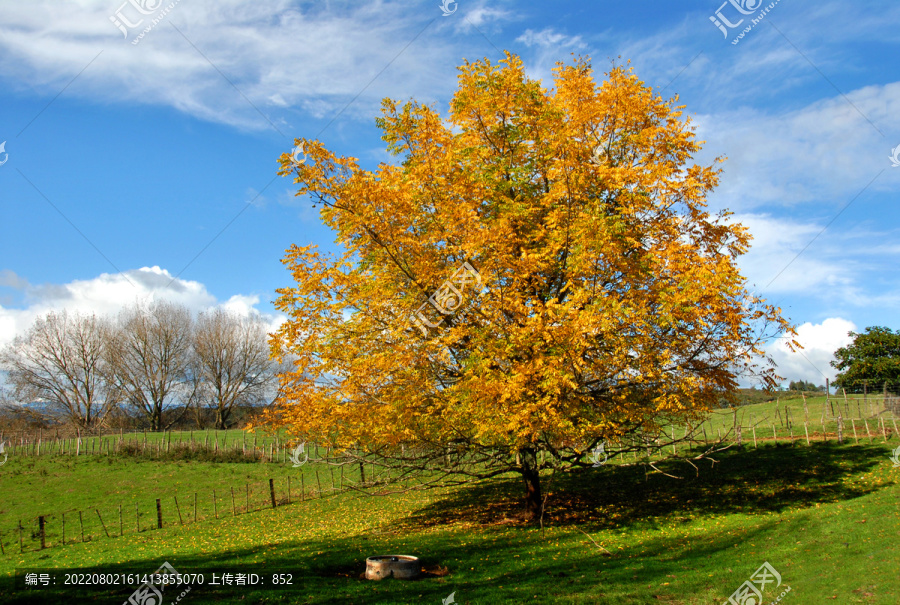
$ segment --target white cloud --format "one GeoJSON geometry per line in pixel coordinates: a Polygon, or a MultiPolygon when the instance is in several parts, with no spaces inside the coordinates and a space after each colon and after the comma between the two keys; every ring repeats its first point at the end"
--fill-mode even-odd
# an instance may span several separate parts
{"type": "Polygon", "coordinates": [[[287,319],[284,315],[279,313],[275,314],[261,313],[256,307],[260,302],[260,296],[233,295],[226,301],[218,306],[230,312],[242,317],[255,317],[260,318],[266,325],[267,332],[273,332],[287,319]]]}
{"type": "Polygon", "coordinates": [[[19,290],[24,289],[28,284],[27,280],[19,276],[14,272],[5,268],[4,270],[0,270],[0,286],[4,286],[19,290]]]}
{"type": "Polygon", "coordinates": [[[482,2],[465,11],[464,19],[458,27],[463,31],[468,30],[471,25],[481,29],[483,26],[502,21],[507,21],[515,17],[511,12],[495,7],[497,6],[488,7],[486,2],[482,2]]]}
{"type": "Polygon", "coordinates": [[[777,365],[776,372],[785,379],[785,383],[799,380],[810,381],[816,384],[824,384],[826,377],[830,380],[834,379],[837,371],[830,365],[835,350],[852,342],[847,332],[856,331],[857,327],[853,322],[839,317],[825,319],[821,324],[804,323],[798,327],[796,340],[805,348],[793,353],[789,351],[785,339],[779,339],[768,346],[767,351],[777,365]]]}
{"type": "Polygon", "coordinates": [[[820,237],[808,248],[804,250],[822,230],[824,225],[787,218],[774,217],[768,214],[734,214],[730,219],[748,228],[753,237],[752,246],[749,252],[738,261],[743,274],[758,292],[763,294],[798,293],[813,293],[817,287],[828,286],[833,296],[837,287],[849,287],[854,281],[858,268],[846,258],[846,248],[847,234],[832,233],[827,237],[820,237]]]}
{"type": "MultiPolygon", "coordinates": [[[[285,319],[281,314],[262,313],[255,307],[261,302],[258,296],[236,295],[220,304],[202,283],[175,278],[166,270],[156,266],[113,274],[105,273],[91,279],[74,281],[64,284],[31,285],[18,276],[12,275],[25,294],[26,305],[22,308],[7,308],[0,305],[0,346],[6,345],[16,336],[24,333],[36,319],[52,310],[62,310],[101,315],[114,315],[124,308],[138,301],[145,302],[161,299],[184,305],[195,313],[219,306],[244,316],[255,314],[260,316],[272,330],[285,319]]],[[[4,272],[4,280],[9,282],[9,272],[4,272]]]]}
{"type": "MultiPolygon", "coordinates": [[[[586,52],[588,46],[580,36],[573,36],[561,33],[552,28],[545,28],[538,31],[527,29],[514,40],[532,49],[530,56],[521,55],[527,77],[541,81],[541,85],[546,89],[553,87],[555,74],[553,70],[560,61],[570,63],[569,56],[573,51],[586,52]]],[[[600,80],[602,76],[598,73],[594,77],[600,80]]]]}
{"type": "MultiPolygon", "coordinates": [[[[694,116],[698,139],[710,141],[700,159],[702,163],[710,163],[712,156],[727,155],[719,189],[709,198],[713,206],[744,210],[771,204],[784,207],[807,203],[827,204],[834,211],[857,195],[881,171],[890,167],[889,155],[891,146],[863,115],[884,131],[900,131],[900,81],[881,86],[869,86],[847,94],[852,105],[842,97],[833,97],[787,113],[772,113],[743,106],[714,115],[694,116]]],[[[900,176],[887,172],[871,185],[870,191],[898,190],[900,176]]]]}
{"type": "Polygon", "coordinates": [[[817,300],[823,315],[844,314],[863,308],[893,308],[900,304],[900,286],[896,284],[898,248],[888,243],[898,238],[898,229],[890,225],[880,225],[874,219],[858,225],[831,225],[826,229],[829,218],[820,221],[779,217],[768,214],[736,213],[728,219],[743,224],[753,236],[750,251],[738,259],[738,264],[752,291],[779,307],[786,297],[817,300]],[[871,289],[876,282],[880,287],[871,289]]]}
{"type": "Polygon", "coordinates": [[[572,47],[579,48],[585,48],[585,44],[580,36],[571,36],[556,32],[553,28],[546,28],[539,31],[535,31],[531,29],[526,29],[524,33],[517,37],[516,41],[524,44],[529,47],[535,46],[543,48],[551,48],[555,50],[572,47]]]}
{"type": "MultiPolygon", "coordinates": [[[[327,7],[280,0],[193,0],[179,3],[134,46],[135,32],[130,30],[127,41],[109,18],[121,3],[102,0],[59,3],[54,0],[32,0],[26,3],[6,3],[0,14],[0,74],[24,91],[32,87],[42,94],[55,95],[83,69],[66,94],[114,102],[164,105],[206,120],[252,129],[270,129],[270,119],[281,132],[289,133],[286,121],[297,109],[318,117],[332,117],[359,93],[361,97],[343,114],[368,119],[377,113],[381,97],[398,95],[398,82],[415,88],[400,91],[401,96],[414,92],[427,101],[446,88],[446,74],[452,72],[459,54],[452,45],[464,45],[464,40],[432,36],[418,39],[404,53],[397,55],[422,29],[423,12],[401,2],[371,2],[327,7]],[[372,81],[389,64],[388,70],[372,81]]],[[[470,17],[481,23],[500,14],[485,8],[470,17]]],[[[142,16],[127,3],[122,13],[135,23],[142,16]]],[[[441,14],[435,4],[432,13],[441,14]]]]}

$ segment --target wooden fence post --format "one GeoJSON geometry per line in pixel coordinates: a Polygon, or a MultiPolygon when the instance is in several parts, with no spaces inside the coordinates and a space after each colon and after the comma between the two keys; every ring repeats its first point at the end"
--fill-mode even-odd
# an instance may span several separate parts
{"type": "Polygon", "coordinates": [[[82,544],[84,541],[84,535],[83,520],[82,513],[83,512],[79,511],[79,519],[81,531],[81,538],[82,544]]]}
{"type": "Polygon", "coordinates": [[[139,505],[136,501],[135,505],[136,515],[136,533],[140,533],[139,516],[139,505]]]}
{"type": "Polygon", "coordinates": [[[156,501],[157,517],[157,528],[162,530],[163,525],[161,505],[161,499],[157,497],[156,501]]]}
{"type": "Polygon", "coordinates": [[[231,494],[232,506],[233,516],[236,516],[236,507],[235,502],[234,491],[233,487],[234,486],[230,487],[231,494]]]}
{"type": "MultiPolygon", "coordinates": [[[[866,408],[866,415],[870,414],[869,413],[868,403],[867,398],[867,380],[864,379],[863,382],[864,389],[863,398],[863,403],[866,408]]],[[[845,389],[844,392],[845,394],[845,389]]]]}
{"type": "Polygon", "coordinates": [[[833,419],[835,417],[833,403],[830,399],[830,385],[829,378],[826,378],[826,403],[828,403],[831,413],[833,419]]]}
{"type": "Polygon", "coordinates": [[[45,533],[45,516],[38,516],[39,523],[40,545],[41,550],[46,548],[45,533]]]}
{"type": "Polygon", "coordinates": [[[183,527],[184,524],[182,516],[180,512],[180,508],[177,501],[177,495],[173,495],[173,497],[180,523],[183,527]]]}
{"type": "Polygon", "coordinates": [[[270,478],[269,481],[269,487],[271,499],[272,509],[276,508],[276,499],[274,485],[274,479],[270,478]]]}
{"type": "Polygon", "coordinates": [[[108,538],[110,537],[109,533],[102,519],[102,517],[99,512],[99,509],[95,508],[95,511],[97,515],[100,520],[101,525],[103,528],[105,533],[108,538]]]}

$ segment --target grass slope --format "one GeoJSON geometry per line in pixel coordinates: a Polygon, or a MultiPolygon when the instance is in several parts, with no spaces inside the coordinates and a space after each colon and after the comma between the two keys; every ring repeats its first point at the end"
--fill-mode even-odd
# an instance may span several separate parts
{"type": "MultiPolygon", "coordinates": [[[[355,492],[230,517],[230,500],[226,516],[151,530],[36,550],[32,540],[24,553],[5,535],[6,554],[0,557],[0,575],[24,568],[74,568],[108,573],[118,570],[153,572],[166,560],[184,574],[216,571],[290,572],[294,584],[288,589],[196,586],[180,603],[325,603],[374,604],[440,603],[453,592],[458,604],[544,603],[721,604],[766,560],[778,570],[790,590],[784,603],[898,603],[900,595],[897,567],[900,532],[900,471],[888,458],[895,441],[853,444],[823,443],[733,448],[694,468],[684,463],[668,463],[661,467],[681,480],[612,464],[577,474],[544,478],[549,494],[543,529],[523,524],[517,517],[521,487],[514,478],[447,490],[368,497],[355,492]],[[419,581],[360,581],[366,555],[411,554],[419,556],[430,573],[419,581]]],[[[11,526],[16,515],[39,514],[43,503],[82,507],[118,497],[146,498],[159,488],[195,491],[245,478],[248,473],[301,472],[286,465],[82,459],[39,458],[9,461],[0,471],[0,526],[11,526]],[[82,501],[67,500],[67,480],[82,501]]],[[[7,579],[0,603],[124,603],[133,589],[80,591],[62,585],[13,592],[7,579]]],[[[169,588],[165,603],[175,602],[179,593],[169,588]]],[[[772,603],[779,593],[770,588],[763,596],[772,603]]]]}

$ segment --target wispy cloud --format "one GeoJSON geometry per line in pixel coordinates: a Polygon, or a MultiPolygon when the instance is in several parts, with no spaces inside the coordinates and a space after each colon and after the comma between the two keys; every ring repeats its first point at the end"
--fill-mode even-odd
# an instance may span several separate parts
{"type": "MultiPolygon", "coordinates": [[[[719,189],[711,199],[716,205],[742,210],[774,205],[784,207],[807,203],[826,204],[835,209],[848,201],[882,170],[889,167],[890,144],[869,125],[856,109],[842,98],[833,96],[798,110],[780,113],[745,107],[710,115],[694,116],[698,138],[709,141],[700,161],[709,162],[714,155],[728,155],[719,189]]],[[[882,86],[870,86],[850,92],[846,95],[860,111],[889,131],[900,133],[900,81],[882,86]]],[[[872,186],[873,191],[896,190],[900,184],[900,174],[885,172],[872,186]]]]}
{"type": "MultiPolygon", "coordinates": [[[[435,16],[397,1],[334,5],[330,12],[281,0],[261,0],[252,4],[235,0],[182,2],[137,47],[128,43],[108,18],[117,6],[104,2],[59,3],[48,0],[5,5],[0,22],[0,71],[21,86],[52,94],[102,49],[103,56],[82,75],[69,94],[106,101],[164,105],[203,119],[249,129],[270,129],[267,118],[279,127],[304,112],[319,118],[331,117],[354,97],[390,62],[392,67],[366,89],[345,115],[371,120],[382,97],[397,95],[397,82],[415,82],[415,93],[428,99],[445,87],[445,74],[455,67],[458,57],[447,37],[434,36],[418,39],[412,52],[395,55],[435,16]]],[[[486,9],[474,17],[483,22],[499,13],[486,9]]]]}

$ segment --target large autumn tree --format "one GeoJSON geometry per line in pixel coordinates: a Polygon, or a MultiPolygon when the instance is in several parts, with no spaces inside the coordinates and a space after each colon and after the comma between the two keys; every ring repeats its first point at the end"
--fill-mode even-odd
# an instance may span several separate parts
{"type": "Polygon", "coordinates": [[[778,311],[749,294],[735,260],[748,249],[750,237],[744,227],[705,210],[705,196],[717,183],[718,169],[694,165],[691,160],[700,147],[674,99],[665,100],[627,69],[614,66],[599,85],[586,58],[556,67],[553,90],[527,77],[520,59],[510,54],[496,66],[487,60],[463,64],[448,116],[444,118],[427,106],[385,100],[379,124],[389,151],[403,161],[398,165],[382,164],[373,172],[361,169],[354,157],[337,157],[319,142],[297,138],[307,154],[301,163],[284,154],[281,175],[295,175],[300,195],[310,196],[346,253],[330,259],[311,246],[290,248],[284,261],[297,285],[279,290],[278,308],[290,316],[270,340],[274,355],[296,355],[295,370],[282,376],[284,393],[265,424],[377,461],[394,461],[398,473],[432,468],[462,479],[518,472],[525,481],[527,509],[536,517],[542,507],[541,470],[591,466],[593,448],[604,442],[610,456],[638,447],[665,445],[664,427],[691,425],[735,387],[738,372],[752,370],[770,381],[774,375],[766,363],[756,364],[767,329],[790,330],[778,311]]]}

